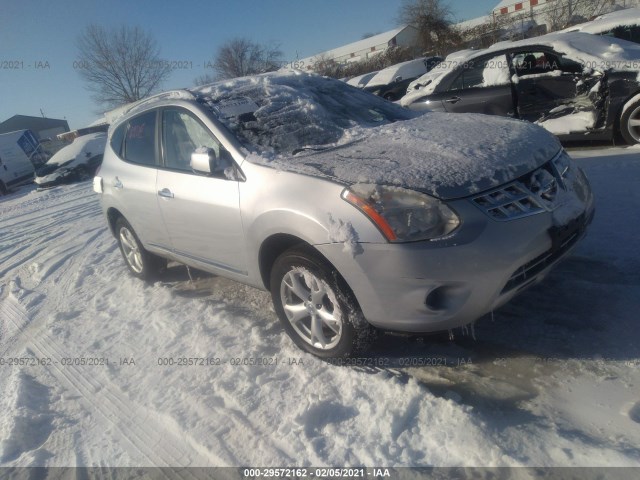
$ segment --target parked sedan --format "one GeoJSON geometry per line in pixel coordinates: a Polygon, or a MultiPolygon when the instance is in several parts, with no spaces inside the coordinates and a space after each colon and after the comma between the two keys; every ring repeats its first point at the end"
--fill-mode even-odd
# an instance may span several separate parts
{"type": "Polygon", "coordinates": [[[640,45],[622,40],[576,32],[553,34],[521,41],[499,43],[490,48],[465,57],[460,61],[446,61],[410,85],[407,94],[401,101],[403,106],[420,111],[474,112],[519,118],[540,124],[548,130],[565,139],[609,139],[619,132],[628,143],[640,143],[640,45]]]}
{"type": "Polygon", "coordinates": [[[132,275],[149,280],[162,271],[169,259],[270,291],[277,315],[296,345],[320,357],[341,357],[365,350],[379,329],[409,332],[440,331],[466,325],[540,281],[582,236],[593,215],[593,198],[585,176],[552,135],[530,123],[481,115],[417,114],[336,80],[295,72],[275,72],[159,95],[136,104],[111,127],[102,167],[94,182],[107,221],[132,275]]]}
{"type": "Polygon", "coordinates": [[[427,58],[420,58],[404,62],[391,66],[379,71],[375,75],[368,79],[365,85],[363,85],[364,90],[391,101],[396,101],[404,96],[410,83],[417,78],[433,69],[436,65],[442,61],[442,57],[429,57],[427,58]]]}
{"type": "Polygon", "coordinates": [[[73,142],[59,150],[48,162],[37,170],[34,182],[41,188],[48,188],[57,185],[71,183],[90,179],[101,164],[107,137],[106,133],[100,132],[85,135],[75,138],[73,142]]]}

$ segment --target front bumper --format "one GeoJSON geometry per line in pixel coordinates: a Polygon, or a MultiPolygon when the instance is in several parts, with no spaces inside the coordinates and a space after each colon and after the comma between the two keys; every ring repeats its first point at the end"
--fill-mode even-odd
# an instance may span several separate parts
{"type": "Polygon", "coordinates": [[[361,244],[362,253],[352,258],[344,253],[342,244],[330,244],[317,247],[333,264],[351,287],[367,320],[373,325],[384,330],[420,333],[439,331],[463,326],[499,307],[527,288],[541,281],[558,261],[565,257],[585,233],[594,213],[593,199],[590,194],[588,199],[578,211],[573,204],[572,217],[559,223],[556,213],[548,212],[504,222],[496,221],[478,213],[478,209],[467,200],[460,200],[449,204],[465,219],[457,234],[446,240],[437,242],[430,241],[400,244],[361,244]]]}

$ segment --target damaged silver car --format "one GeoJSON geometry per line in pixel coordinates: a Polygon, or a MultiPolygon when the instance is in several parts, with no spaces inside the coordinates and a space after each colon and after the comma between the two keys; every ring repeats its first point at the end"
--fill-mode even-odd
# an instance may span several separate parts
{"type": "Polygon", "coordinates": [[[483,115],[417,114],[335,80],[297,72],[277,72],[158,95],[134,105],[111,126],[103,164],[94,181],[106,218],[132,275],[145,279],[155,278],[169,259],[270,291],[277,315],[296,345],[322,358],[350,356],[367,349],[379,331],[430,332],[465,326],[541,280],[584,234],[594,212],[593,197],[586,177],[550,133],[527,122],[483,115]]]}

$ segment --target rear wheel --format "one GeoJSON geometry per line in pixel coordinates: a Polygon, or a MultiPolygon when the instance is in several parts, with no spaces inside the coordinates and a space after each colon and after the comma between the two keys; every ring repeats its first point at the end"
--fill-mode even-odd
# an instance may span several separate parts
{"type": "Polygon", "coordinates": [[[625,140],[629,144],[635,144],[640,143],[640,100],[632,104],[624,111],[620,120],[620,132],[625,140]]]}
{"type": "Polygon", "coordinates": [[[151,253],[145,250],[130,224],[121,216],[116,222],[115,227],[116,237],[122,254],[126,264],[132,274],[137,277],[148,281],[157,278],[160,272],[166,268],[166,260],[151,253]]]}
{"type": "Polygon", "coordinates": [[[309,247],[299,246],[286,251],[275,261],[271,274],[271,292],[275,310],[287,333],[299,347],[321,358],[335,358],[348,357],[366,351],[376,337],[376,331],[365,319],[352,293],[344,280],[319,254],[309,247]]]}

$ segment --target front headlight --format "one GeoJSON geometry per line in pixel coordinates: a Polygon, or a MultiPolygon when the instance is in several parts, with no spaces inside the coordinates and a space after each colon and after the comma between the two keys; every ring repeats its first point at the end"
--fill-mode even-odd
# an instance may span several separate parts
{"type": "Polygon", "coordinates": [[[344,190],[341,197],[362,211],[380,230],[389,242],[403,242],[434,239],[446,236],[455,230],[460,224],[459,218],[449,207],[439,200],[422,193],[398,187],[364,184],[357,184],[344,190]]]}

